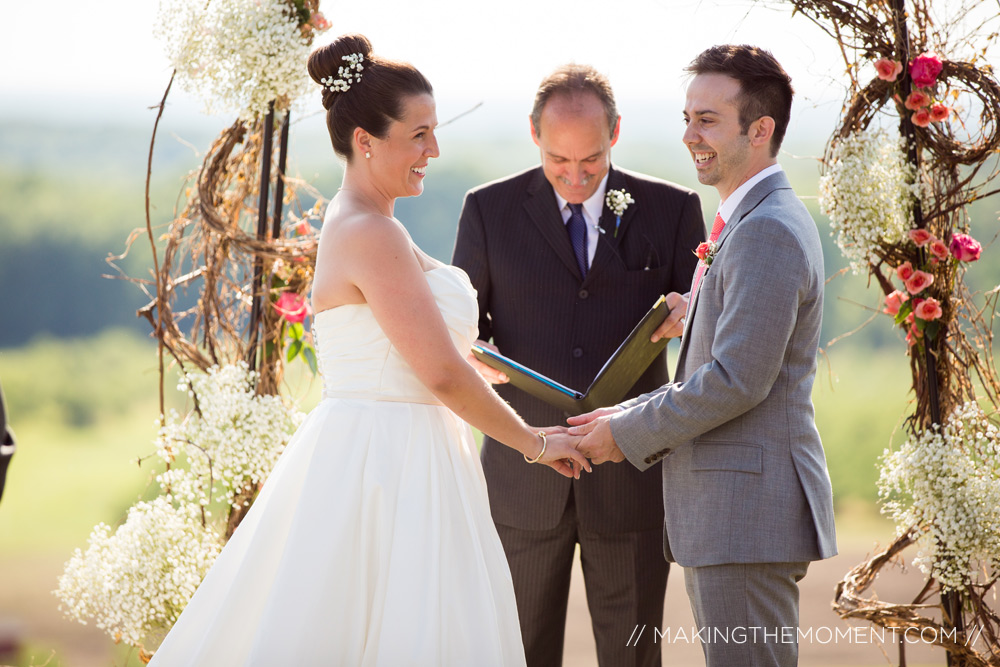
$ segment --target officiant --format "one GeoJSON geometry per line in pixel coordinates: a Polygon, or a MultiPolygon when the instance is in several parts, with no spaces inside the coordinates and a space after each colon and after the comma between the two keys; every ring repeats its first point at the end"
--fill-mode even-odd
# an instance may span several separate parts
{"type": "MultiPolygon", "coordinates": [[[[530,117],[530,135],[539,149],[542,164],[468,192],[460,218],[453,263],[465,269],[478,293],[480,345],[492,345],[501,353],[569,387],[586,388],[610,356],[661,294],[688,291],[697,260],[693,250],[706,238],[700,203],[696,193],[671,183],[619,168],[611,163],[611,149],[618,141],[621,122],[609,80],[590,66],[571,64],[559,68],[541,82],[530,117]]],[[[660,645],[626,646],[636,623],[660,627],[668,571],[662,552],[662,495],[659,465],[642,473],[630,466],[604,466],[576,481],[559,477],[486,437],[481,451],[492,513],[511,568],[528,666],[561,665],[570,579],[575,551],[579,548],[600,665],[660,665],[660,645]]],[[[497,390],[530,425],[566,424],[567,414],[507,384],[497,390]]],[[[668,382],[666,352],[637,381],[627,396],[636,396],[668,382]]],[[[472,358],[472,362],[490,382],[503,383],[507,378],[472,358]]],[[[660,331],[676,324],[668,318],[660,331]]]]}

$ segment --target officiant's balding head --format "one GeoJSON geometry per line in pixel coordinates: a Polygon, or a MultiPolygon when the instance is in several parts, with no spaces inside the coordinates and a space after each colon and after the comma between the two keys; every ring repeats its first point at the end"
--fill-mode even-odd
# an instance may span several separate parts
{"type": "Polygon", "coordinates": [[[557,193],[570,203],[582,203],[594,194],[610,167],[610,149],[617,142],[620,124],[620,119],[610,84],[606,77],[588,65],[568,64],[558,68],[543,80],[536,94],[530,120],[532,139],[540,147],[542,168],[547,179],[557,193]]]}

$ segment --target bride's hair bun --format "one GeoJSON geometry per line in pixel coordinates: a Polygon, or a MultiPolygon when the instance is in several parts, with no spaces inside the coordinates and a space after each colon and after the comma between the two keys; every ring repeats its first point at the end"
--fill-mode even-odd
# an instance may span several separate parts
{"type": "Polygon", "coordinates": [[[359,64],[363,67],[369,65],[372,53],[372,46],[370,42],[363,34],[347,34],[337,38],[330,44],[315,50],[311,55],[308,62],[308,70],[310,75],[315,82],[323,87],[323,104],[326,109],[330,109],[337,95],[343,92],[332,88],[323,82],[341,79],[341,69],[346,67],[357,83],[360,84],[357,75],[362,74],[364,70],[352,70],[350,58],[361,56],[359,64]]]}
{"type": "Polygon", "coordinates": [[[350,162],[354,129],[360,127],[374,136],[382,138],[386,136],[391,122],[402,118],[404,98],[412,95],[433,94],[433,89],[425,77],[409,63],[383,59],[373,54],[371,42],[362,34],[344,34],[331,43],[314,50],[308,60],[308,71],[313,80],[322,87],[322,102],[327,111],[327,124],[335,152],[350,162]]]}

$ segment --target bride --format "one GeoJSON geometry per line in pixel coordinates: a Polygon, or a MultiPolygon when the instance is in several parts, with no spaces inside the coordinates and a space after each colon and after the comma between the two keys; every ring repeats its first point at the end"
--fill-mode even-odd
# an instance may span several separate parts
{"type": "Polygon", "coordinates": [[[320,238],[313,292],[314,324],[324,385],[323,398],[290,442],[258,498],[151,661],[155,665],[524,665],[524,657],[512,584],[505,555],[490,516],[485,482],[469,424],[560,474],[577,477],[590,464],[573,447],[577,439],[553,428],[545,432],[528,427],[465,360],[478,331],[475,293],[461,269],[438,262],[417,248],[392,212],[395,198],[421,194],[429,159],[438,155],[435,106],[430,84],[412,65],[378,58],[363,35],[345,35],[310,55],[308,72],[321,85],[333,150],[346,161],[343,185],[328,207],[320,238]]]}

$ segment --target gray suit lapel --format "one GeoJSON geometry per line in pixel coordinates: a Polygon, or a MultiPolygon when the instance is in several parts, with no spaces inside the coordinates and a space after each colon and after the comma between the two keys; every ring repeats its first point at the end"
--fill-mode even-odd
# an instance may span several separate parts
{"type": "MultiPolygon", "coordinates": [[[[717,242],[717,246],[719,250],[734,228],[751,212],[755,209],[773,192],[780,189],[792,189],[784,172],[780,171],[767,177],[753,187],[743,199],[723,229],[717,242]]],[[[689,338],[688,334],[697,310],[699,293],[691,295],[691,300],[688,308],[683,336],[678,354],[677,375],[678,380],[683,379],[683,366],[686,356],[689,338]]],[[[707,274],[711,267],[707,267],[705,274],[707,274]]]]}
{"type": "Polygon", "coordinates": [[[551,246],[558,257],[577,278],[581,278],[574,253],[551,186],[545,178],[543,171],[539,168],[527,190],[528,195],[523,205],[528,215],[544,238],[551,246]]]}

